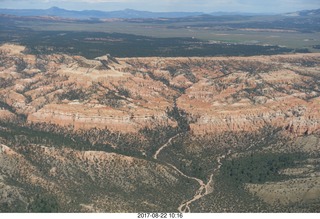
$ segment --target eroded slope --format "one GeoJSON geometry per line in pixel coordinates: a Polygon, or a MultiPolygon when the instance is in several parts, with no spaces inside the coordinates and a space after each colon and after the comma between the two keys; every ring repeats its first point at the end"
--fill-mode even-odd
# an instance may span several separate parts
{"type": "Polygon", "coordinates": [[[267,124],[287,129],[291,132],[299,135],[319,132],[319,65],[320,59],[318,54],[287,55],[266,57],[234,58],[149,58],[115,59],[110,56],[101,57],[94,60],[88,60],[82,57],[73,57],[65,55],[36,56],[23,54],[23,47],[4,44],[1,48],[1,101],[3,118],[8,118],[13,113],[26,116],[28,123],[46,122],[63,126],[72,126],[76,129],[105,128],[116,131],[127,132],[134,132],[146,126],[155,123],[167,125],[174,125],[172,120],[166,115],[166,108],[172,108],[175,101],[178,107],[190,114],[191,128],[197,134],[208,132],[214,133],[218,131],[255,131],[267,124]]]}
{"type": "Polygon", "coordinates": [[[63,54],[30,56],[23,46],[5,44],[0,47],[0,179],[0,211],[39,211],[42,202],[52,211],[83,212],[99,211],[106,212],[168,211],[194,212],[283,211],[318,211],[316,207],[320,202],[318,180],[319,176],[320,88],[320,54],[303,54],[274,56],[214,58],[125,58],[117,59],[109,55],[90,60],[81,57],[63,54]]]}

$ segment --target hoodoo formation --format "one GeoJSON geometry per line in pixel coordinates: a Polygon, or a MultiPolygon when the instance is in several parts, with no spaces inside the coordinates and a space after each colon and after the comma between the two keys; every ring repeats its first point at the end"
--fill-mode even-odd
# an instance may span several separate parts
{"type": "Polygon", "coordinates": [[[172,108],[175,101],[178,108],[184,110],[188,115],[191,130],[195,134],[200,134],[230,131],[256,131],[266,125],[270,125],[284,129],[293,134],[298,135],[318,133],[320,125],[319,76],[320,54],[310,54],[225,58],[127,58],[115,59],[108,55],[91,60],[78,56],[58,55],[28,55],[23,53],[24,47],[6,44],[1,47],[1,105],[1,119],[13,119],[18,115],[25,115],[27,123],[40,123],[44,122],[61,126],[71,126],[75,129],[105,128],[126,133],[134,132],[145,127],[154,124],[172,125],[176,122],[166,115],[166,110],[172,108]]]}
{"type": "Polygon", "coordinates": [[[83,57],[64,54],[39,55],[29,54],[25,47],[11,44],[3,44],[0,48],[0,211],[39,212],[43,211],[74,212],[282,212],[319,212],[320,194],[320,168],[319,164],[320,132],[320,53],[244,57],[142,58],[115,58],[108,54],[91,60],[83,57]]]}

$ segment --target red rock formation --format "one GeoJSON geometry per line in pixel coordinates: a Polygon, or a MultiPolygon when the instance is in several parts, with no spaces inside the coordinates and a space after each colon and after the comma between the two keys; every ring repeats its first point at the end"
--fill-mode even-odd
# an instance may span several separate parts
{"type": "MultiPolygon", "coordinates": [[[[170,120],[166,114],[167,108],[172,108],[175,99],[178,107],[186,111],[188,115],[198,119],[190,124],[191,130],[196,134],[212,133],[227,131],[255,131],[266,125],[270,125],[282,128],[288,132],[297,135],[320,133],[320,54],[306,54],[252,57],[208,58],[124,58],[116,60],[108,55],[92,60],[88,60],[78,56],[74,57],[65,55],[48,55],[39,57],[22,54],[24,47],[5,44],[0,47],[1,54],[0,59],[3,64],[0,68],[1,85],[0,90],[0,101],[13,108],[16,113],[26,115],[29,123],[45,122],[65,126],[72,126],[76,129],[107,128],[114,131],[129,132],[135,132],[144,127],[155,124],[174,125],[175,121],[170,120]]],[[[8,117],[10,113],[4,111],[1,118],[8,117]]]]}

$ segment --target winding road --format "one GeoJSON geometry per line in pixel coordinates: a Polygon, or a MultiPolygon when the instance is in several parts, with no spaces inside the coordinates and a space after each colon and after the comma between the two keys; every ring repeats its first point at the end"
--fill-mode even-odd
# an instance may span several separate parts
{"type": "MultiPolygon", "coordinates": [[[[213,171],[213,172],[210,176],[209,180],[205,185],[204,181],[198,178],[189,176],[185,174],[175,166],[169,163],[165,163],[179,173],[181,175],[186,178],[197,181],[198,182],[200,186],[193,197],[193,198],[187,201],[182,203],[178,208],[178,211],[182,213],[191,213],[191,210],[189,205],[193,202],[203,197],[204,196],[209,194],[213,192],[213,177],[216,172],[218,172],[222,165],[221,160],[227,158],[225,157],[231,154],[231,150],[229,150],[227,154],[217,157],[217,161],[218,165],[213,171]]],[[[169,139],[168,140],[165,144],[158,149],[154,155],[153,158],[157,160],[159,154],[162,150],[170,145],[173,139],[177,138],[181,133],[179,133],[169,139]]]]}

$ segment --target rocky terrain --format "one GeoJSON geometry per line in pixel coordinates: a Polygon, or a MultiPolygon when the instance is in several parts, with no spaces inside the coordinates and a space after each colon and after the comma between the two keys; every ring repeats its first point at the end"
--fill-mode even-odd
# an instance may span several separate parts
{"type": "Polygon", "coordinates": [[[150,211],[211,212],[259,212],[263,211],[318,212],[320,201],[320,140],[320,53],[248,57],[162,58],[157,57],[141,58],[115,58],[107,54],[92,60],[83,57],[64,54],[32,55],[21,45],[3,44],[0,51],[0,211],[124,212],[150,211]],[[251,167],[261,165],[262,172],[251,167]]]}
{"type": "MultiPolygon", "coordinates": [[[[71,126],[75,129],[106,128],[114,131],[129,132],[135,132],[147,125],[157,123],[168,125],[174,123],[166,114],[166,108],[172,108],[174,103],[188,114],[192,131],[197,134],[211,133],[227,131],[255,131],[267,124],[286,129],[290,132],[299,135],[317,133],[319,129],[319,97],[320,93],[319,84],[319,54],[313,54],[261,57],[239,58],[149,58],[114,59],[109,56],[100,57],[93,60],[88,60],[82,57],[72,57],[65,55],[34,56],[21,53],[24,47],[5,45],[1,47],[1,103],[7,105],[15,114],[24,115],[28,123],[35,123],[44,122],[64,126],[71,126]]],[[[2,110],[5,118],[14,118],[3,105],[2,110]]]]}

